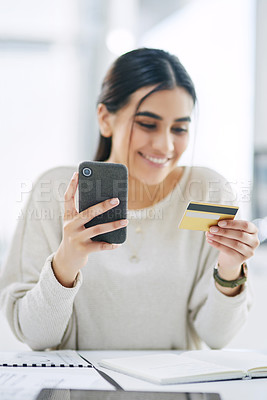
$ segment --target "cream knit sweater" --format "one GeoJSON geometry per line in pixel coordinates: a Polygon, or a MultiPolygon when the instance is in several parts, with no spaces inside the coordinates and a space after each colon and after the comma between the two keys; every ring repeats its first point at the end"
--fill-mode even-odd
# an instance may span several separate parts
{"type": "Polygon", "coordinates": [[[247,284],[240,294],[234,297],[227,297],[216,289],[212,276],[213,269],[218,253],[206,243],[204,232],[179,230],[178,225],[189,200],[233,204],[234,197],[225,180],[212,170],[198,167],[186,167],[179,183],[167,197],[153,207],[138,211],[129,211],[128,239],[119,249],[90,254],[88,264],[79,272],[74,288],[63,287],[54,276],[51,266],[51,260],[62,239],[63,194],[75,169],[71,167],[60,167],[50,170],[42,175],[35,185],[28,202],[21,216],[5,266],[0,279],[1,303],[10,325],[17,338],[26,343],[33,349],[60,348],[85,349],[189,349],[200,348],[202,342],[213,348],[219,348],[227,344],[245,322],[248,310],[249,297],[247,284]]]}

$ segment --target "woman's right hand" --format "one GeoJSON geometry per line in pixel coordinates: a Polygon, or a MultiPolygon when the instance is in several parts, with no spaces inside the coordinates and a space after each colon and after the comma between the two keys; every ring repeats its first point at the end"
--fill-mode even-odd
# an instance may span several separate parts
{"type": "Polygon", "coordinates": [[[95,217],[119,205],[119,199],[110,199],[95,205],[79,213],[75,206],[75,195],[78,185],[78,172],[75,172],[69,184],[64,196],[64,215],[63,238],[58,249],[53,258],[52,264],[55,276],[62,285],[68,287],[72,287],[78,272],[86,264],[90,253],[105,250],[111,250],[120,246],[120,245],[103,242],[92,241],[91,238],[97,235],[115,230],[124,227],[128,224],[128,220],[120,220],[94,226],[87,228],[84,225],[95,217]]]}

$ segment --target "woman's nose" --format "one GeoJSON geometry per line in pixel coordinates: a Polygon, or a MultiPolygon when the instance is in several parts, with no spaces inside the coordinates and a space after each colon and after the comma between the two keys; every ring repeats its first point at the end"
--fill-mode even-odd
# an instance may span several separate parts
{"type": "Polygon", "coordinates": [[[174,149],[174,145],[172,136],[170,132],[168,131],[164,132],[160,132],[155,135],[153,139],[153,143],[152,146],[155,150],[159,150],[165,154],[171,153],[174,149]]]}

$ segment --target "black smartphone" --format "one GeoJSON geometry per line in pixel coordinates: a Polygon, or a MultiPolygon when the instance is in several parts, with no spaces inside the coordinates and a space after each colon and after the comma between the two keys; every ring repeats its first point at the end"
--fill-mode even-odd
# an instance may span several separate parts
{"type": "MultiPolygon", "coordinates": [[[[119,198],[120,202],[119,205],[98,216],[97,216],[87,223],[85,225],[86,228],[99,224],[101,224],[127,218],[128,184],[128,171],[126,166],[122,164],[91,161],[86,161],[79,164],[79,181],[78,185],[79,197],[79,212],[83,211],[88,208],[96,204],[111,198],[119,198]]],[[[122,227],[122,228],[106,233],[101,234],[91,238],[91,240],[98,241],[103,241],[109,243],[118,244],[123,243],[126,239],[127,227],[122,227]]]]}

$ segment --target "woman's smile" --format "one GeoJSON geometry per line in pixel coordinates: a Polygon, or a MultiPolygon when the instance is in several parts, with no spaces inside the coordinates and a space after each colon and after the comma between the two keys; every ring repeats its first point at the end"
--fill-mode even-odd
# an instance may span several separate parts
{"type": "Polygon", "coordinates": [[[168,165],[169,162],[171,158],[169,157],[156,155],[152,155],[148,154],[138,151],[138,154],[142,157],[145,162],[154,167],[158,168],[162,168],[168,165]]]}

